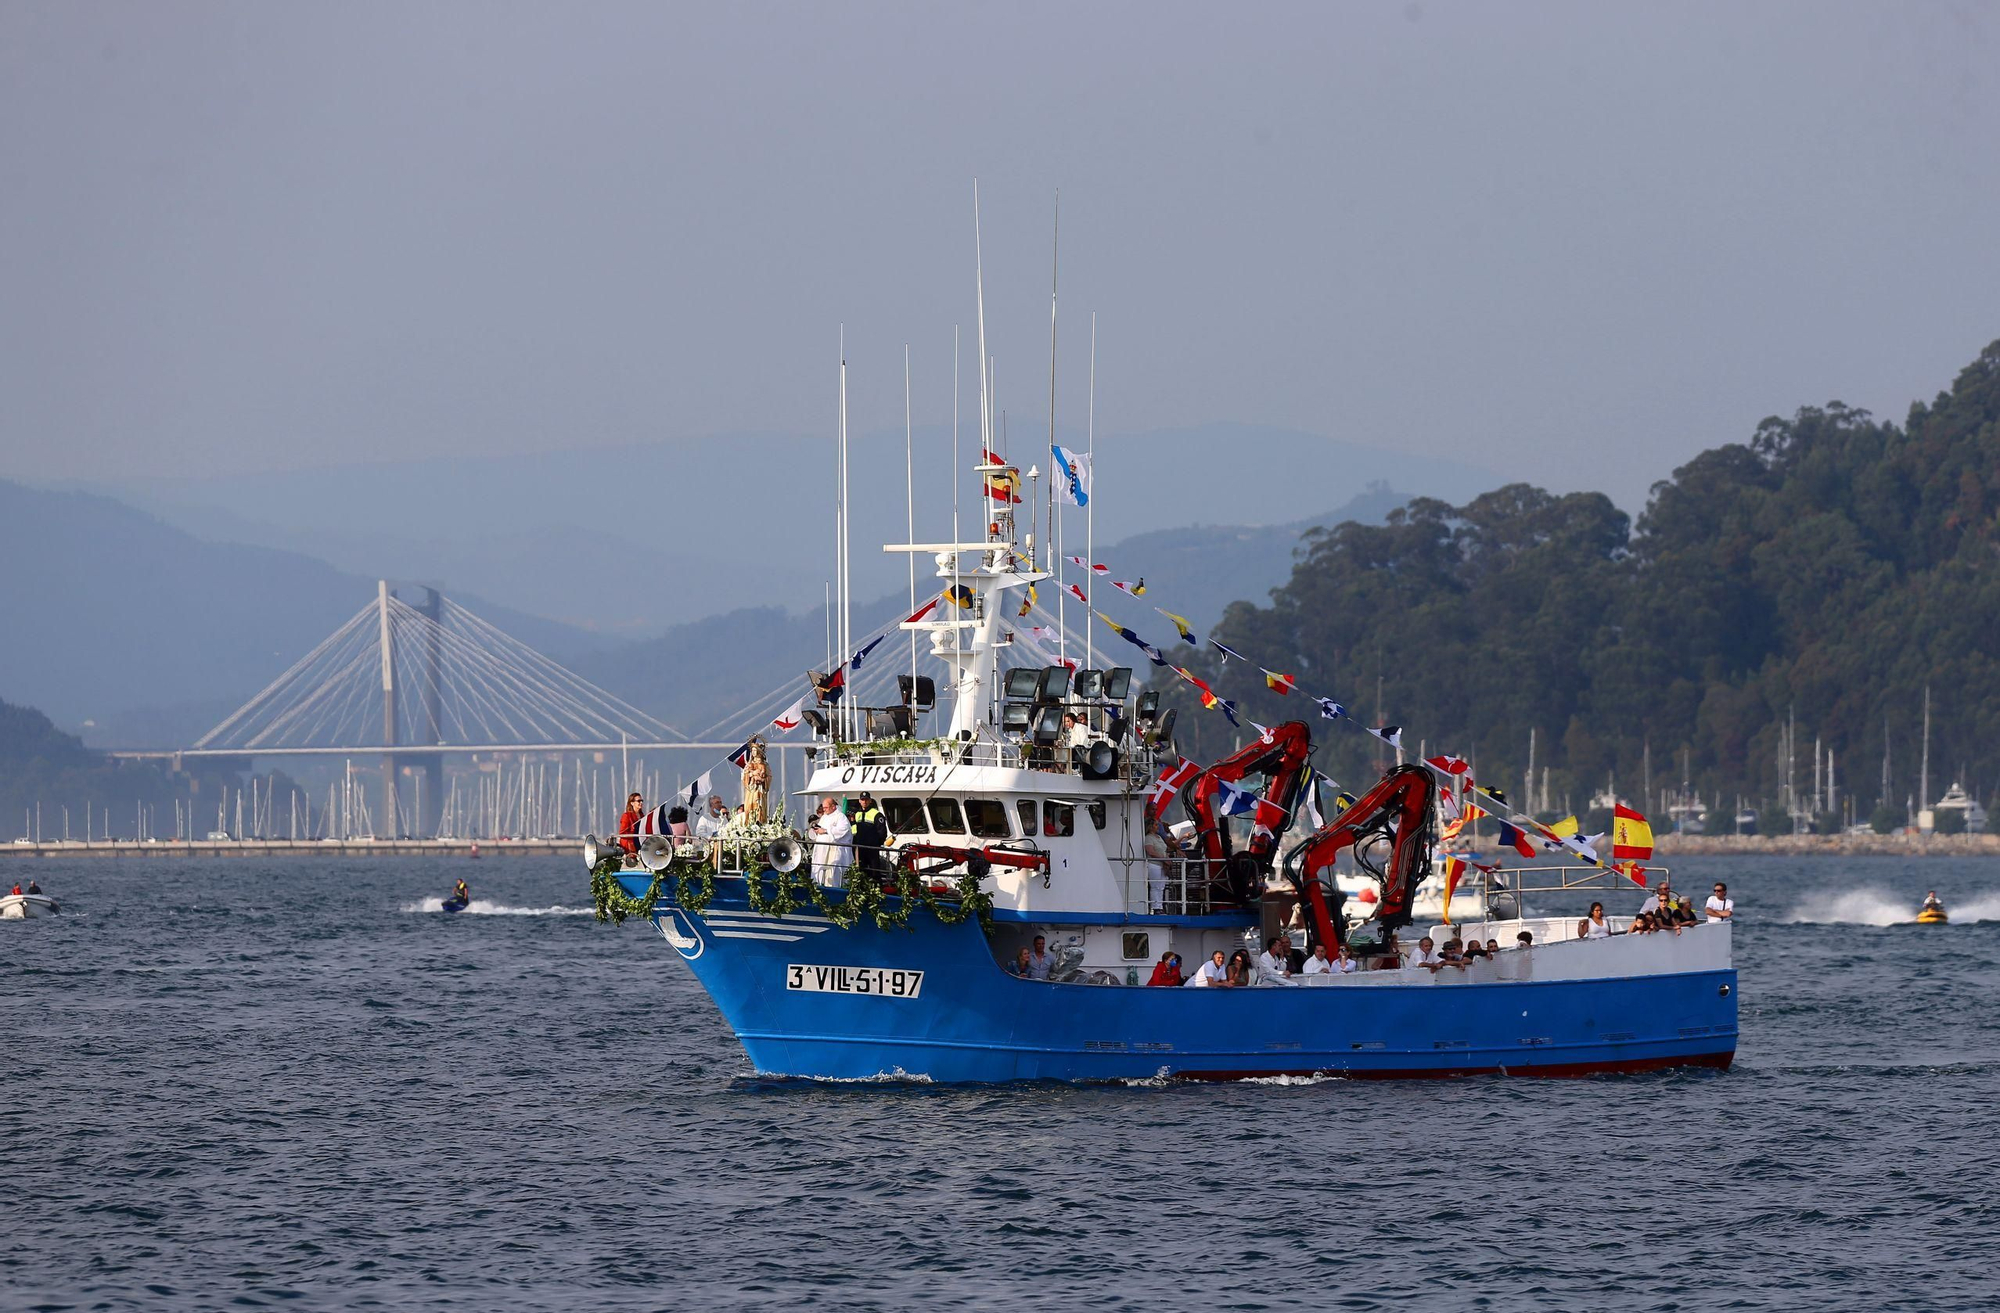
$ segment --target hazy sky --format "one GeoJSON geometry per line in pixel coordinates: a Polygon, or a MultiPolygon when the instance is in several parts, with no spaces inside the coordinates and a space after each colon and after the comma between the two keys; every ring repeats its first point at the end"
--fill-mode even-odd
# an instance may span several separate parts
{"type": "MultiPolygon", "coordinates": [[[[997,5],[45,4],[0,4],[0,473],[33,479],[250,470],[830,427],[837,326],[846,322],[857,427],[901,426],[901,344],[912,343],[919,421],[949,416],[951,326],[973,327],[972,178],[984,198],[989,332],[1015,423],[1046,424],[1050,207],[1062,189],[1063,420],[1083,422],[1088,311],[1099,311],[1099,426],[1118,433],[1236,419],[1473,460],[1557,487],[1602,486],[1630,506],[1687,454],[1747,434],[1761,416],[1836,397],[1899,418],[2000,333],[2000,10],[1982,5],[1695,4],[997,5]]],[[[1255,479],[1254,452],[1217,456],[1255,479]]]]}

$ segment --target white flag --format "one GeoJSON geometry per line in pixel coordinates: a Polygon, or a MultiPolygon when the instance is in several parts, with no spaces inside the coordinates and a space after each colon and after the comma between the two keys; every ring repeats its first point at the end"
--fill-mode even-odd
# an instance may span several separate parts
{"type": "Polygon", "coordinates": [[[1077,453],[1059,445],[1053,445],[1052,453],[1063,477],[1063,489],[1066,499],[1079,508],[1086,507],[1089,501],[1091,477],[1091,456],[1077,453]]]}
{"type": "Polygon", "coordinates": [[[774,729],[787,732],[797,728],[803,721],[804,702],[802,698],[774,719],[771,724],[774,729]]]}

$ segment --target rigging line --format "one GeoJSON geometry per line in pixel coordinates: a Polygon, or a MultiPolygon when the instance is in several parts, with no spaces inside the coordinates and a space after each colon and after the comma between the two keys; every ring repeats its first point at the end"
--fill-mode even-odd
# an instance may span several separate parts
{"type": "MultiPolygon", "coordinates": [[[[756,702],[743,706],[701,732],[698,737],[704,739],[711,737],[715,731],[739,722],[749,713],[765,704],[783,706],[788,704],[775,702],[786,686],[794,686],[794,681],[804,677],[792,676],[777,690],[756,702]]],[[[903,623],[904,617],[899,616],[865,633],[855,641],[847,660],[852,660],[852,652],[860,649],[876,638],[885,636],[903,623]]],[[[812,695],[809,683],[805,691],[807,696],[812,695]]],[[[843,667],[849,662],[843,661],[843,667]]]]}

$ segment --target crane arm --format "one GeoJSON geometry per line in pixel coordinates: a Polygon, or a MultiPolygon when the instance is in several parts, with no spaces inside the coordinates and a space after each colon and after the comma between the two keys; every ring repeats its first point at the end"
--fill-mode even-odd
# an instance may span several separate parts
{"type": "Polygon", "coordinates": [[[1331,886],[1331,867],[1341,850],[1354,848],[1358,862],[1382,878],[1383,890],[1376,915],[1386,931],[1408,924],[1414,889],[1428,871],[1435,834],[1436,782],[1428,769],[1415,764],[1393,767],[1377,785],[1319,831],[1300,842],[1286,857],[1284,868],[1306,907],[1319,943],[1345,943],[1337,886],[1331,886]],[[1373,868],[1362,850],[1382,838],[1391,844],[1386,868],[1373,868]]]}
{"type": "Polygon", "coordinates": [[[1181,793],[1184,808],[1196,825],[1195,854],[1202,858],[1210,874],[1226,876],[1235,900],[1247,904],[1255,898],[1262,877],[1272,870],[1280,839],[1289,827],[1308,772],[1312,746],[1309,730],[1302,721],[1287,721],[1200,773],[1181,793]],[[1252,832],[1244,851],[1236,852],[1220,806],[1225,784],[1236,786],[1255,774],[1264,776],[1264,785],[1257,793],[1252,816],[1252,832]]]}

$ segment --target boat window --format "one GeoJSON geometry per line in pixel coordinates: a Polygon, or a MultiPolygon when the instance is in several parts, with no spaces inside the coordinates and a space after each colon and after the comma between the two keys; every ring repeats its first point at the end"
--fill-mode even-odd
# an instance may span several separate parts
{"type": "Polygon", "coordinates": [[[1074,834],[1074,805],[1047,799],[1044,803],[1044,835],[1051,837],[1061,837],[1074,834]]]}
{"type": "Polygon", "coordinates": [[[990,799],[967,799],[964,804],[964,811],[972,834],[977,837],[1002,839],[1011,837],[1006,809],[1003,803],[990,799]]]}
{"type": "Polygon", "coordinates": [[[908,797],[885,797],[880,801],[885,820],[890,831],[897,834],[921,834],[927,831],[922,800],[908,797]]]}
{"type": "Polygon", "coordinates": [[[1125,932],[1122,936],[1122,956],[1127,960],[1145,960],[1150,958],[1150,935],[1145,932],[1125,932]]]}
{"type": "Polygon", "coordinates": [[[1024,799],[1017,802],[1017,807],[1023,835],[1031,837],[1039,833],[1039,813],[1037,803],[1031,799],[1024,799]]]}
{"type": "Polygon", "coordinates": [[[1093,823],[1094,828],[1101,831],[1106,827],[1107,819],[1106,804],[1102,801],[1093,801],[1087,805],[1087,811],[1093,823]]]}
{"type": "Polygon", "coordinates": [[[943,797],[934,797],[929,800],[929,813],[932,829],[941,834],[961,834],[966,832],[957,799],[943,797]]]}

